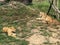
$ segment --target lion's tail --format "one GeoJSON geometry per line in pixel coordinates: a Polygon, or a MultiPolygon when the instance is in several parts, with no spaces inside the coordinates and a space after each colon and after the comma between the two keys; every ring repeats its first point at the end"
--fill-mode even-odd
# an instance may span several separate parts
{"type": "Polygon", "coordinates": [[[60,25],[60,22],[55,19],[54,18],[53,23],[54,23],[58,25],[60,25]]]}

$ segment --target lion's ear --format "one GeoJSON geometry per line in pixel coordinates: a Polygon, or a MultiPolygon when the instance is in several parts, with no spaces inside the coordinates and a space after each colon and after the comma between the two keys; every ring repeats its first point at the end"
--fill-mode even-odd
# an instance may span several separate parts
{"type": "Polygon", "coordinates": [[[13,27],[9,27],[11,28],[9,29],[16,30],[15,27],[11,26],[13,27]]]}
{"type": "Polygon", "coordinates": [[[8,27],[3,27],[2,31],[3,29],[3,32],[6,32],[8,29],[8,27]]]}
{"type": "Polygon", "coordinates": [[[48,15],[46,13],[42,12],[40,12],[40,15],[45,16],[43,15],[48,15]]]}
{"type": "Polygon", "coordinates": [[[11,28],[10,26],[10,29],[14,29],[13,25],[11,28]]]}

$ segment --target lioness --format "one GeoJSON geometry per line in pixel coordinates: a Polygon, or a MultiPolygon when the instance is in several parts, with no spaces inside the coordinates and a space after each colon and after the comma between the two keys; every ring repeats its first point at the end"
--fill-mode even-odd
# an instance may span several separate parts
{"type": "Polygon", "coordinates": [[[48,22],[46,23],[56,24],[60,24],[60,22],[55,19],[54,19],[50,16],[49,16],[45,13],[44,12],[40,12],[41,21],[42,20],[48,22]]]}
{"type": "Polygon", "coordinates": [[[14,32],[17,30],[13,27],[3,27],[3,32],[7,33],[8,35],[9,36],[16,37],[16,34],[14,32]]]}

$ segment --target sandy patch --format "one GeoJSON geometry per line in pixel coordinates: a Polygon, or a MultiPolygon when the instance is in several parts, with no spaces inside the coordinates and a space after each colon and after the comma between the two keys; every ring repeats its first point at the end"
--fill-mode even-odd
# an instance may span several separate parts
{"type": "Polygon", "coordinates": [[[26,40],[30,42],[30,44],[28,45],[39,45],[47,41],[44,36],[37,34],[35,34],[30,37],[26,39],[26,40]]]}

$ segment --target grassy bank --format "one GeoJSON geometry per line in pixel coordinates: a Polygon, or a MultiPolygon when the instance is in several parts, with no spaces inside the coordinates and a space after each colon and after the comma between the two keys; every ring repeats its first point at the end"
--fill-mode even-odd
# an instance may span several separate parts
{"type": "Polygon", "coordinates": [[[36,18],[37,17],[38,17],[39,12],[36,10],[31,9],[31,8],[26,6],[26,5],[19,3],[21,2],[16,2],[14,3],[15,2],[11,2],[11,4],[13,3],[14,4],[12,5],[9,4],[1,6],[0,7],[0,45],[28,45],[28,42],[24,40],[19,40],[12,37],[7,36],[7,34],[3,33],[2,32],[2,28],[5,26],[9,26],[7,27],[12,26],[14,26],[17,30],[16,34],[17,32],[17,36],[21,35],[20,34],[21,31],[22,34],[23,35],[19,37],[23,38],[27,36],[27,34],[31,33],[30,32],[30,29],[28,29],[27,22],[29,22],[31,20],[36,18]],[[18,29],[18,27],[22,27],[21,28],[22,31],[19,30],[21,29],[18,29]]]}

